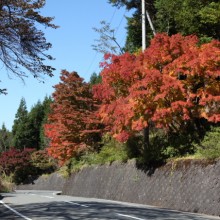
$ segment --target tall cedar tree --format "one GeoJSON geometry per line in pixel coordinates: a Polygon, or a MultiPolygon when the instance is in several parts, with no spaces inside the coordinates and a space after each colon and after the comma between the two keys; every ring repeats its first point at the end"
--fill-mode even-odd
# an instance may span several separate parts
{"type": "Polygon", "coordinates": [[[200,118],[204,118],[211,122],[215,123],[220,122],[220,42],[215,40],[209,43],[198,46],[198,38],[195,36],[189,36],[185,37],[179,34],[170,37],[165,34],[159,34],[151,41],[151,45],[142,53],[138,55],[134,55],[127,53],[120,56],[116,56],[112,55],[106,56],[106,62],[103,63],[102,79],[102,83],[93,87],[95,97],[103,101],[99,111],[100,116],[114,136],[120,141],[126,142],[130,136],[137,132],[139,132],[149,126],[149,122],[153,122],[156,126],[177,131],[184,128],[184,122],[200,118]]]}
{"type": "MultiPolygon", "coordinates": [[[[28,76],[26,69],[30,73],[37,78],[45,74],[51,76],[54,69],[50,66],[44,64],[45,59],[52,60],[53,58],[45,52],[52,47],[50,43],[46,41],[45,37],[43,32],[37,28],[40,24],[45,27],[58,28],[50,22],[54,19],[51,17],[45,17],[39,14],[39,10],[45,6],[45,0],[6,0],[0,2],[0,45],[1,43],[0,52],[0,60],[8,72],[19,77],[23,79],[23,78],[28,76]]],[[[0,92],[5,92],[1,88],[0,92]]]]}
{"type": "Polygon", "coordinates": [[[100,74],[96,74],[95,71],[91,76],[89,82],[89,83],[92,88],[93,85],[101,83],[101,78],[100,74]]]}
{"type": "Polygon", "coordinates": [[[26,147],[33,148],[37,149],[35,150],[43,149],[48,145],[48,141],[44,134],[44,125],[47,121],[47,116],[50,110],[50,104],[52,103],[52,99],[47,97],[46,96],[42,104],[39,100],[31,109],[29,113],[27,110],[26,105],[26,103],[23,97],[22,99],[16,114],[12,131],[13,135],[13,145],[17,148],[22,149],[26,147]]]}
{"type": "Polygon", "coordinates": [[[90,85],[83,80],[76,72],[70,72],[63,70],[61,73],[61,82],[55,86],[54,85],[55,91],[53,94],[54,101],[51,106],[51,112],[48,117],[48,122],[45,126],[45,132],[46,136],[50,139],[50,145],[48,149],[49,154],[56,159],[62,164],[72,157],[79,156],[82,152],[94,147],[95,142],[99,140],[100,136],[99,122],[96,118],[95,113],[94,113],[97,108],[97,103],[93,99],[90,85]]]}
{"type": "Polygon", "coordinates": [[[27,124],[28,128],[29,146],[29,147],[34,148],[38,151],[41,147],[41,143],[40,136],[41,126],[44,119],[44,110],[43,105],[39,100],[37,103],[33,106],[28,114],[28,120],[27,124]]]}
{"type": "Polygon", "coordinates": [[[16,113],[14,123],[12,128],[13,142],[13,147],[15,147],[17,149],[23,149],[29,147],[29,143],[28,118],[28,113],[25,99],[23,97],[20,102],[20,104],[16,113]]]}
{"type": "Polygon", "coordinates": [[[11,132],[7,130],[5,124],[2,124],[2,126],[0,130],[0,153],[6,151],[11,147],[12,143],[12,137],[11,132]]]}
{"type": "Polygon", "coordinates": [[[48,138],[45,135],[44,129],[44,125],[47,123],[48,119],[48,115],[50,112],[50,106],[52,103],[53,102],[51,97],[49,96],[48,98],[47,95],[44,99],[43,104],[42,102],[43,112],[43,116],[40,127],[40,149],[45,149],[49,144],[48,138]]]}

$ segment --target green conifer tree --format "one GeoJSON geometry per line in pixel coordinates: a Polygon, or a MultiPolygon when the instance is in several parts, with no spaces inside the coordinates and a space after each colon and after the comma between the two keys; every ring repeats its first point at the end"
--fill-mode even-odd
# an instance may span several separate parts
{"type": "Polygon", "coordinates": [[[26,102],[24,98],[22,98],[16,114],[15,117],[14,123],[12,128],[13,142],[12,141],[13,147],[14,147],[18,149],[23,149],[32,146],[29,146],[28,131],[28,113],[26,105],[26,102]]]}
{"type": "Polygon", "coordinates": [[[38,150],[40,149],[40,135],[41,125],[44,118],[44,111],[42,103],[39,101],[33,106],[28,114],[28,119],[27,123],[28,129],[28,133],[27,131],[28,137],[29,147],[34,148],[38,150]]]}
{"type": "Polygon", "coordinates": [[[7,129],[4,123],[3,123],[1,128],[0,131],[0,153],[6,151],[10,148],[12,141],[12,136],[10,131],[8,130],[7,129]]]}
{"type": "Polygon", "coordinates": [[[45,135],[44,128],[44,123],[45,125],[48,121],[48,115],[51,111],[51,107],[50,106],[53,101],[51,97],[46,96],[43,102],[42,101],[43,114],[43,118],[41,122],[40,131],[40,147],[41,149],[45,149],[49,144],[49,140],[48,139],[45,135]]]}

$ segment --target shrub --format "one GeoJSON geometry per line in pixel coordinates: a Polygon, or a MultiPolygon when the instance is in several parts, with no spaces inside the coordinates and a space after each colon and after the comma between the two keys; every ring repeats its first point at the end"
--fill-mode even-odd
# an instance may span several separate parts
{"type": "Polygon", "coordinates": [[[96,161],[94,162],[101,164],[108,163],[108,162],[110,163],[114,161],[118,161],[125,162],[128,160],[128,157],[126,149],[124,145],[122,143],[121,145],[119,144],[115,146],[110,143],[109,144],[103,147],[100,152],[97,156],[96,161]]]}
{"type": "Polygon", "coordinates": [[[56,168],[56,165],[54,160],[48,155],[46,150],[45,149],[43,150],[36,151],[31,154],[31,162],[33,166],[37,169],[39,174],[45,173],[49,173],[53,172],[56,168]]]}
{"type": "Polygon", "coordinates": [[[9,175],[15,172],[20,169],[22,169],[25,167],[30,167],[31,163],[30,161],[31,157],[30,157],[32,152],[35,150],[27,148],[22,151],[19,150],[14,148],[11,148],[11,149],[7,151],[2,153],[0,159],[1,168],[1,172],[6,175],[9,175]]]}
{"type": "Polygon", "coordinates": [[[77,158],[75,157],[71,158],[67,164],[66,163],[65,169],[61,171],[63,172],[68,173],[74,172],[79,170],[83,167],[90,165],[100,164],[111,163],[114,161],[118,161],[125,162],[129,159],[128,156],[126,146],[125,144],[120,143],[108,135],[104,135],[102,142],[103,147],[101,149],[98,153],[96,152],[88,152],[84,154],[77,158]]]}
{"type": "Polygon", "coordinates": [[[28,183],[32,182],[35,178],[44,173],[50,173],[54,171],[55,169],[55,165],[52,160],[50,160],[45,150],[38,151],[34,151],[34,149],[29,149],[27,148],[23,150],[19,150],[14,148],[9,149],[11,150],[5,152],[1,154],[0,159],[1,168],[0,171],[3,176],[7,177],[11,176],[12,180],[15,184],[28,183]]]}
{"type": "Polygon", "coordinates": [[[220,158],[220,126],[218,127],[212,127],[210,131],[206,133],[206,134],[204,138],[201,142],[201,143],[197,145],[197,154],[208,159],[213,159],[220,158]]]}

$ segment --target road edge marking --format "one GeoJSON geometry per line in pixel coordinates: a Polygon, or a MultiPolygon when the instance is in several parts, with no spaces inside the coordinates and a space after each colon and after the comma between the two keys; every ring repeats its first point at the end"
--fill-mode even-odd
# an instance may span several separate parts
{"type": "Polygon", "coordinates": [[[40,195],[40,197],[54,199],[52,198],[56,198],[55,197],[43,195],[40,195]]]}
{"type": "Polygon", "coordinates": [[[77,203],[69,201],[63,201],[70,204],[81,206],[83,207],[87,207],[88,209],[89,206],[77,203]]]}
{"type": "Polygon", "coordinates": [[[25,219],[26,220],[32,220],[32,219],[25,216],[17,211],[6,204],[1,200],[0,199],[0,204],[1,204],[13,212],[17,215],[25,219]]]}
{"type": "Polygon", "coordinates": [[[140,220],[144,220],[146,219],[139,218],[134,216],[128,215],[117,213],[116,214],[120,216],[134,219],[140,220]]]}

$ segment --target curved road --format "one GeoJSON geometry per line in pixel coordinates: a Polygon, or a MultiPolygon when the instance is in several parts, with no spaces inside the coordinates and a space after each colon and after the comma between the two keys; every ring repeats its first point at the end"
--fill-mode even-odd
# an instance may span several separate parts
{"type": "Polygon", "coordinates": [[[83,220],[87,219],[106,220],[149,220],[153,219],[160,220],[172,220],[176,219],[181,220],[209,220],[220,219],[220,218],[211,216],[168,210],[144,205],[127,203],[117,202],[105,200],[86,198],[75,197],[59,195],[55,192],[47,191],[30,191],[20,190],[13,193],[4,193],[0,195],[0,219],[4,220],[65,220],[78,219],[83,220]]]}

